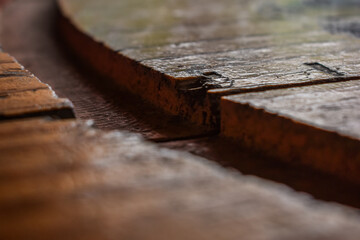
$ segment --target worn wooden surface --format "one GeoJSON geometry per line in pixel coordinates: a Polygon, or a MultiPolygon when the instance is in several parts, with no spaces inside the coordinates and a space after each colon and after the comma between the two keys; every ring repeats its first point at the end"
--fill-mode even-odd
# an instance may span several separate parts
{"type": "MultiPolygon", "coordinates": [[[[183,239],[358,239],[360,235],[359,227],[360,219],[357,211],[332,204],[315,201],[303,194],[295,193],[288,188],[253,177],[241,175],[233,170],[226,170],[204,159],[182,152],[167,150],[146,142],[138,136],[128,133],[116,131],[108,132],[92,128],[92,121],[56,120],[49,118],[31,118],[24,120],[0,121],[0,239],[183,239]]],[[[28,87],[38,83],[40,90],[50,91],[47,86],[30,77],[22,79],[7,79],[3,83],[3,93],[14,95],[29,91],[28,87]]],[[[242,161],[242,169],[249,170],[251,164],[262,166],[265,174],[276,175],[276,167],[270,163],[269,168],[250,160],[242,161]]],[[[213,143],[225,152],[219,152],[220,158],[225,162],[233,152],[226,153],[229,144],[222,140],[213,143]]],[[[58,77],[52,79],[64,93],[70,94],[68,83],[60,82],[58,77]]],[[[208,148],[213,146],[209,142],[204,145],[191,143],[194,152],[207,152],[202,147],[208,148]]],[[[28,63],[44,67],[44,62],[30,61],[41,57],[29,57],[28,63]]],[[[47,103],[47,98],[35,97],[39,105],[47,103]]],[[[3,67],[18,68],[17,63],[4,63],[3,67]]],[[[165,146],[180,146],[179,141],[161,144],[165,146]]],[[[29,1],[27,7],[36,7],[36,1],[29,1]]],[[[80,97],[97,96],[81,92],[80,97]]],[[[45,49],[42,44],[35,46],[36,50],[45,49]]],[[[293,173],[299,173],[302,168],[295,168],[293,173]]],[[[303,179],[299,184],[310,184],[303,179]]]]}
{"type": "Polygon", "coordinates": [[[63,17],[61,27],[64,37],[74,50],[99,71],[117,80],[117,82],[150,101],[172,113],[186,117],[195,122],[210,125],[218,123],[218,112],[219,96],[239,92],[312,84],[319,82],[345,80],[359,77],[359,53],[360,41],[354,36],[358,33],[353,27],[360,5],[351,1],[333,1],[329,2],[303,1],[266,1],[262,0],[252,1],[226,0],[220,3],[216,1],[179,1],[173,0],[155,1],[107,1],[58,0],[63,17]]]}
{"type": "Polygon", "coordinates": [[[185,153],[161,149],[132,134],[114,131],[105,132],[91,128],[89,123],[70,120],[57,121],[42,119],[33,119],[0,123],[0,152],[1,156],[0,179],[0,238],[8,239],[157,239],[254,239],[358,239],[360,235],[359,227],[360,219],[357,213],[335,205],[320,203],[275,184],[271,184],[259,179],[228,172],[205,160],[185,153]]]}
{"type": "Polygon", "coordinates": [[[0,119],[8,119],[28,116],[49,115],[64,118],[74,117],[72,109],[72,103],[66,99],[58,98],[49,86],[43,83],[29,72],[26,70],[10,56],[6,53],[0,51],[0,119]]]}
{"type": "Polygon", "coordinates": [[[267,91],[259,93],[251,93],[235,95],[226,97],[222,103],[222,134],[235,138],[246,145],[266,152],[272,155],[279,156],[288,161],[302,162],[347,178],[360,182],[359,174],[360,168],[360,129],[359,125],[360,81],[350,81],[302,87],[267,91]]]}

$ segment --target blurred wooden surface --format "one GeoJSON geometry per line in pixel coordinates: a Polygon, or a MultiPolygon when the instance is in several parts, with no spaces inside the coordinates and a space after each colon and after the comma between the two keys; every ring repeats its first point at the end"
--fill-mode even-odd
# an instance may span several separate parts
{"type": "Polygon", "coordinates": [[[0,238],[5,239],[173,239],[275,239],[329,239],[356,240],[360,235],[360,216],[352,210],[331,204],[319,203],[284,187],[252,177],[248,177],[221,169],[217,165],[186,153],[162,149],[144,141],[136,135],[117,131],[105,132],[91,128],[90,123],[71,120],[30,119],[19,121],[11,121],[0,123],[0,153],[1,157],[0,178],[0,238]]]}

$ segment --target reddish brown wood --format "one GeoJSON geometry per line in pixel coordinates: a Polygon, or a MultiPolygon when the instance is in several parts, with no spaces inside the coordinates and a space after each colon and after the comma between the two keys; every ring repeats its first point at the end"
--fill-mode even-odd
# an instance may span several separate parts
{"type": "Polygon", "coordinates": [[[347,240],[358,239],[360,218],[354,211],[331,204],[319,203],[281,186],[252,177],[248,177],[221,169],[217,165],[186,153],[161,149],[131,134],[117,131],[105,132],[91,128],[88,123],[71,120],[54,121],[43,119],[28,120],[0,123],[0,227],[0,238],[5,239],[105,239],[109,238],[124,239],[223,239],[291,239],[308,238],[334,240],[343,239],[347,240]]]}
{"type": "Polygon", "coordinates": [[[51,116],[63,118],[70,118],[74,117],[72,109],[72,104],[69,100],[58,98],[48,85],[42,83],[35,77],[31,73],[26,70],[11,57],[7,53],[1,52],[0,55],[0,119],[22,118],[23,117],[44,115],[42,116],[51,116]]]}

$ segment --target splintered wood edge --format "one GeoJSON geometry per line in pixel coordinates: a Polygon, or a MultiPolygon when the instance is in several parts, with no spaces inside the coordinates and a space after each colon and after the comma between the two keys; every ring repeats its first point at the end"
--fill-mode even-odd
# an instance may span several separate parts
{"type": "Polygon", "coordinates": [[[202,125],[211,129],[218,128],[219,121],[218,116],[218,109],[209,98],[206,89],[198,91],[190,91],[185,93],[183,88],[177,84],[180,82],[184,83],[200,81],[198,77],[182,78],[175,78],[150,68],[109,48],[103,43],[92,38],[82,31],[80,27],[76,25],[66,11],[66,7],[62,6],[62,1],[57,1],[58,7],[60,14],[58,21],[58,28],[62,34],[62,38],[75,55],[80,58],[82,62],[94,69],[98,73],[107,77],[115,81],[119,86],[124,88],[147,101],[171,114],[180,116],[198,125],[202,125]]]}
{"type": "Polygon", "coordinates": [[[262,108],[257,108],[248,103],[244,104],[236,102],[226,98],[222,98],[221,105],[221,134],[234,140],[243,145],[277,158],[287,162],[300,163],[360,184],[360,165],[359,161],[360,157],[360,143],[359,141],[335,132],[309,125],[284,116],[269,112],[262,108]]]}

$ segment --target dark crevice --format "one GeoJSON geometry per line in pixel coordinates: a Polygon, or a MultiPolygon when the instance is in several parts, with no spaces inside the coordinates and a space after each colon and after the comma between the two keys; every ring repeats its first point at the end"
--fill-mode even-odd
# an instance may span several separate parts
{"type": "Polygon", "coordinates": [[[225,88],[230,88],[234,85],[234,81],[227,77],[225,77],[220,74],[216,72],[212,71],[213,72],[206,72],[202,73],[202,76],[195,77],[186,79],[182,79],[181,81],[177,81],[177,85],[175,87],[180,91],[186,94],[190,92],[200,91],[204,91],[212,89],[225,88]]]}
{"type": "Polygon", "coordinates": [[[16,72],[5,72],[7,73],[0,74],[0,78],[16,77],[23,77],[30,76],[32,75],[16,72]]]}
{"type": "Polygon", "coordinates": [[[40,88],[24,89],[23,90],[13,89],[7,90],[6,93],[2,93],[6,95],[1,95],[0,97],[5,98],[10,96],[10,94],[15,93],[29,92],[30,91],[35,92],[39,90],[49,90],[49,88],[47,87],[38,87],[40,88]]]}
{"type": "Polygon", "coordinates": [[[153,142],[160,143],[165,143],[181,141],[188,140],[194,140],[201,139],[209,137],[217,136],[219,133],[219,131],[218,130],[214,130],[203,134],[193,135],[181,137],[175,138],[160,138],[152,140],[153,142]]]}
{"type": "Polygon", "coordinates": [[[304,63],[304,65],[312,67],[312,68],[322,72],[328,74],[335,76],[343,76],[346,74],[337,71],[317,62],[313,62],[309,63],[304,63]]]}
{"type": "Polygon", "coordinates": [[[338,82],[345,82],[349,81],[360,80],[360,76],[355,76],[353,77],[343,77],[324,79],[314,80],[307,82],[296,83],[286,84],[273,85],[263,86],[251,88],[238,88],[224,89],[224,91],[221,91],[221,90],[217,93],[213,93],[214,96],[218,95],[225,96],[244,93],[259,92],[271,90],[284,89],[289,88],[293,88],[310,86],[326,84],[338,82]]]}
{"type": "Polygon", "coordinates": [[[12,115],[10,116],[6,115],[2,115],[0,112],[0,121],[9,120],[22,119],[40,117],[49,117],[53,119],[68,119],[75,118],[75,116],[73,110],[70,108],[64,108],[62,109],[52,110],[36,112],[22,114],[20,115],[12,115]]]}

